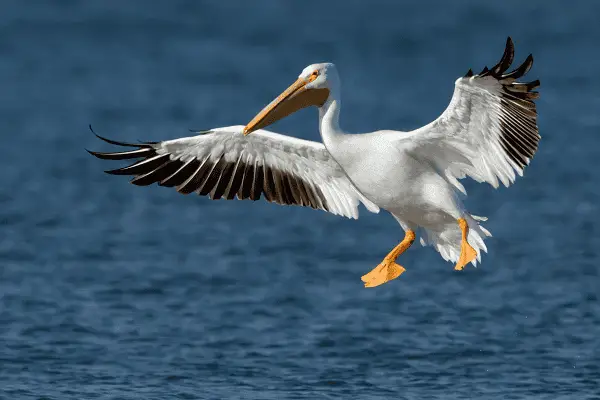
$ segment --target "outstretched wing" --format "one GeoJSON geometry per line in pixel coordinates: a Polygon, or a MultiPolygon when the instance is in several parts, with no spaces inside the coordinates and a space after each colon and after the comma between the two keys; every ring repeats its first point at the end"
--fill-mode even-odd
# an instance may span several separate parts
{"type": "Polygon", "coordinates": [[[522,65],[510,72],[506,73],[514,59],[514,45],[509,36],[502,58],[499,63],[490,69],[486,67],[476,76],[470,69],[466,75],[455,82],[455,90],[449,105],[439,118],[427,125],[399,138],[404,150],[436,167],[458,189],[465,193],[464,187],[456,180],[468,176],[480,182],[486,182],[497,188],[500,180],[506,187],[515,181],[516,175],[522,176],[524,167],[529,164],[537,149],[540,138],[538,131],[536,106],[533,100],[539,98],[539,93],[532,90],[540,85],[539,80],[523,83],[516,81],[529,71],[533,63],[533,58],[530,54],[522,65]]]}
{"type": "Polygon", "coordinates": [[[293,138],[263,130],[258,130],[247,136],[242,135],[243,126],[233,126],[202,132],[196,136],[164,141],[135,144],[117,142],[97,136],[108,143],[133,148],[127,151],[105,153],[89,152],[100,159],[115,160],[141,159],[133,164],[122,168],[106,171],[110,174],[134,176],[130,183],[141,186],[157,183],[161,186],[174,187],[182,194],[197,193],[215,199],[245,199],[258,200],[262,195],[267,201],[280,204],[306,206],[351,218],[358,218],[358,205],[361,201],[371,212],[379,212],[378,207],[363,196],[350,181],[343,170],[320,143],[293,138]]]}

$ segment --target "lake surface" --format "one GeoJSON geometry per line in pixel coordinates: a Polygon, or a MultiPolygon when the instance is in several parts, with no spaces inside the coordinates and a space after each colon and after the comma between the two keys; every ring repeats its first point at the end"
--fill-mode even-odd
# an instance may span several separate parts
{"type": "MultiPolygon", "coordinates": [[[[600,381],[600,143],[600,2],[571,7],[566,2],[433,2],[223,1],[3,1],[0,14],[0,147],[0,399],[599,399],[600,381]],[[469,210],[489,217],[486,227],[493,233],[481,266],[457,272],[431,249],[415,246],[398,260],[408,271],[399,279],[370,291],[359,281],[404,235],[389,214],[370,214],[363,208],[358,222],[311,210],[259,202],[215,201],[154,186],[141,189],[102,171],[116,165],[92,158],[83,149],[108,150],[86,127],[91,123],[100,135],[124,141],[169,139],[189,135],[188,130],[246,123],[311,62],[335,61],[342,79],[342,126],[350,132],[416,128],[436,118],[449,102],[455,78],[499,60],[508,34],[515,40],[517,62],[533,52],[536,61],[529,77],[542,79],[539,108],[540,149],[524,176],[508,189],[467,182],[469,210]]],[[[316,110],[305,110],[273,126],[273,130],[319,141],[316,110]]]]}

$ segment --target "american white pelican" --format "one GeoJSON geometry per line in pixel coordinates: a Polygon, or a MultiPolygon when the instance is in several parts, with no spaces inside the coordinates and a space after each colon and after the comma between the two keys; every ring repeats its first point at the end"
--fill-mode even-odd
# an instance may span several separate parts
{"type": "Polygon", "coordinates": [[[432,245],[445,260],[455,262],[455,269],[460,270],[470,261],[474,266],[481,258],[481,250],[488,252],[483,239],[491,234],[478,223],[484,219],[465,211],[460,194],[467,194],[458,180],[466,177],[498,187],[499,181],[508,187],[528,164],[537,149],[539,140],[536,107],[533,101],[539,96],[533,89],[539,86],[538,80],[528,83],[516,82],[532,67],[533,59],[530,54],[522,65],[506,74],[513,60],[514,50],[512,40],[508,38],[503,56],[498,64],[475,75],[471,70],[455,82],[454,93],[449,105],[439,118],[424,127],[408,132],[385,130],[362,134],[346,134],[339,126],[340,104],[340,81],[335,66],[330,63],[313,64],[305,68],[295,82],[245,126],[232,126],[197,132],[196,136],[158,142],[131,144],[102,139],[109,143],[133,148],[128,151],[107,153],[89,152],[96,157],[109,160],[142,159],[129,166],[105,172],[110,174],[134,176],[132,184],[143,186],[157,183],[162,186],[174,187],[182,194],[194,192],[215,198],[258,200],[263,195],[266,200],[280,204],[306,206],[357,219],[359,202],[375,214],[381,208],[390,212],[405,231],[405,237],[374,269],[362,277],[366,287],[374,287],[396,278],[406,270],[394,261],[414,242],[418,231],[422,246],[432,245]],[[317,106],[319,111],[319,128],[323,143],[301,140],[260,129],[306,106],[317,106]]]}

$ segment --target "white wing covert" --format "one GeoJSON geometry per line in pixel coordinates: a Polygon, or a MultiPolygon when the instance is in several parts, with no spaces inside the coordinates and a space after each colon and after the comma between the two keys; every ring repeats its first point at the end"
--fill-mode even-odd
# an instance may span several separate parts
{"type": "Polygon", "coordinates": [[[497,188],[500,180],[507,188],[516,178],[515,172],[521,177],[525,167],[536,152],[540,138],[538,131],[536,106],[533,100],[539,97],[539,92],[531,91],[540,85],[539,79],[527,84],[515,81],[526,74],[533,64],[533,58],[530,54],[521,66],[506,74],[514,58],[514,46],[509,36],[503,56],[499,63],[489,70],[486,66],[479,74],[474,75],[471,69],[466,75],[455,82],[455,89],[449,105],[439,118],[427,125],[397,139],[404,149],[416,157],[434,166],[461,192],[466,193],[465,189],[457,180],[468,176],[479,182],[486,182],[497,188]]]}
{"type": "Polygon", "coordinates": [[[337,163],[320,143],[298,139],[260,129],[247,136],[242,135],[243,126],[232,126],[200,132],[195,136],[159,142],[149,142],[134,144],[114,141],[97,136],[108,143],[135,148],[129,151],[107,153],[89,152],[98,158],[112,160],[143,159],[127,167],[106,171],[110,174],[135,176],[130,183],[141,186],[157,183],[161,186],[174,187],[182,194],[196,193],[215,199],[245,199],[258,200],[262,195],[267,201],[285,205],[299,205],[323,210],[350,218],[358,218],[358,206],[361,201],[370,212],[378,212],[379,208],[367,199],[357,190],[337,163]]]}

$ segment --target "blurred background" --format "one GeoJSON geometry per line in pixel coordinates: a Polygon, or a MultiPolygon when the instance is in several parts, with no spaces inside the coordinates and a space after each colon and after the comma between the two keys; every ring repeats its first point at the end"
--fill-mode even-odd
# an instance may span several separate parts
{"type": "MultiPolygon", "coordinates": [[[[7,399],[225,399],[451,399],[592,398],[600,393],[599,216],[600,52],[600,3],[590,2],[573,7],[567,2],[321,1],[79,1],[3,0],[0,15],[0,225],[0,397],[7,399]],[[351,132],[416,128],[436,118],[448,106],[455,78],[498,62],[508,35],[514,39],[519,64],[531,52],[536,59],[528,80],[540,78],[539,123],[542,139],[538,153],[523,177],[508,189],[466,182],[469,210],[489,217],[486,227],[493,233],[481,266],[457,272],[432,249],[415,246],[398,260],[408,270],[401,278],[373,290],[364,289],[359,277],[373,268],[404,235],[389,214],[370,214],[363,208],[358,222],[299,207],[283,207],[261,202],[215,201],[154,186],[141,189],[101,171],[118,165],[96,160],[83,149],[109,150],[87,130],[90,123],[100,135],[124,141],[169,139],[189,135],[188,130],[246,123],[311,62],[336,62],[342,81],[342,127],[351,132]]],[[[318,141],[317,110],[307,109],[273,126],[272,130],[318,141]]]]}

